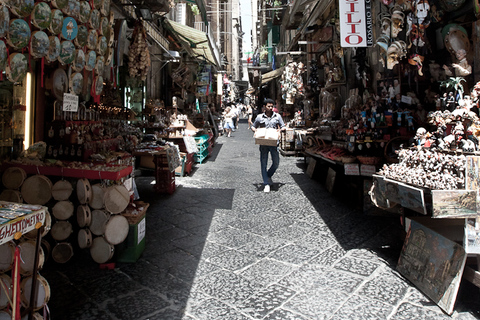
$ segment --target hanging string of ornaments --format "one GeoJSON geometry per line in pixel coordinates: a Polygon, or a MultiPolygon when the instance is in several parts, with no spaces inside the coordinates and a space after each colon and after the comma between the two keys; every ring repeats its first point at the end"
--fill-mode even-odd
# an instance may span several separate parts
{"type": "Polygon", "coordinates": [[[136,78],[140,78],[142,81],[146,80],[147,75],[151,65],[150,55],[148,49],[147,39],[146,32],[141,20],[137,20],[132,36],[132,41],[129,47],[129,73],[130,77],[136,78]]]}

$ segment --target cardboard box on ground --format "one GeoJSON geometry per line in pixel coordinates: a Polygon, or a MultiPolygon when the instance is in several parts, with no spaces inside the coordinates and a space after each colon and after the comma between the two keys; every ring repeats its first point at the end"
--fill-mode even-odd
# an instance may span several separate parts
{"type": "Polygon", "coordinates": [[[254,136],[255,140],[255,144],[262,145],[273,146],[277,146],[277,142],[279,137],[279,133],[277,129],[271,128],[259,128],[255,131],[254,136]]]}

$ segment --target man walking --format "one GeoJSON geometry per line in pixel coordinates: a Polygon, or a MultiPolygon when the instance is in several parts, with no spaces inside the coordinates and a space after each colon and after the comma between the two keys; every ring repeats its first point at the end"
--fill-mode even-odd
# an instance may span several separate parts
{"type": "MultiPolygon", "coordinates": [[[[260,156],[261,170],[264,187],[264,192],[270,192],[270,187],[273,183],[272,178],[279,165],[279,154],[277,146],[260,145],[260,156]],[[272,165],[267,170],[268,156],[270,152],[272,160],[272,165]]],[[[273,111],[274,100],[268,99],[264,100],[264,113],[258,115],[251,127],[254,132],[259,128],[273,128],[279,131],[285,129],[285,125],[281,115],[273,111]]]]}

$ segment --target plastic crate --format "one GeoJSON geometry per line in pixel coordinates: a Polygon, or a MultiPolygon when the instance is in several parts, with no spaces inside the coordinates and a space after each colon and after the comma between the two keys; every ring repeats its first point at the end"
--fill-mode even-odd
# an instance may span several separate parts
{"type": "Polygon", "coordinates": [[[201,163],[205,160],[208,155],[209,154],[208,149],[206,149],[200,153],[196,153],[194,156],[194,161],[197,163],[201,163]]]}
{"type": "Polygon", "coordinates": [[[156,182],[155,187],[155,191],[158,193],[165,193],[172,194],[174,193],[176,188],[175,179],[175,172],[170,172],[167,167],[167,170],[157,169],[155,173],[156,182]]]}

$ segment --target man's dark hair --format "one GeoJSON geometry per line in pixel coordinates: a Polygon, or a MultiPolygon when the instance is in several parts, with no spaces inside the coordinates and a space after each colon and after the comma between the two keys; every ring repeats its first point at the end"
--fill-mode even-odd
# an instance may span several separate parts
{"type": "Polygon", "coordinates": [[[266,106],[268,104],[275,104],[275,102],[271,99],[268,98],[264,100],[263,105],[266,106]]]}

